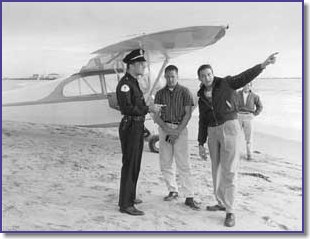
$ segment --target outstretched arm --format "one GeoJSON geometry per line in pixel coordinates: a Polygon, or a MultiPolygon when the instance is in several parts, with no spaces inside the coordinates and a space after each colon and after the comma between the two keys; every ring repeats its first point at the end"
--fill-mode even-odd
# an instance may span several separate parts
{"type": "Polygon", "coordinates": [[[236,90],[244,86],[248,83],[255,79],[268,65],[273,64],[274,64],[276,60],[276,55],[279,53],[277,52],[272,54],[264,61],[264,62],[253,67],[247,70],[236,76],[230,77],[227,78],[227,81],[231,88],[235,90],[236,90]]]}
{"type": "Polygon", "coordinates": [[[278,52],[274,52],[276,53],[271,54],[261,65],[263,69],[267,68],[265,67],[271,64],[275,64],[276,60],[276,55],[280,53],[278,52]]]}

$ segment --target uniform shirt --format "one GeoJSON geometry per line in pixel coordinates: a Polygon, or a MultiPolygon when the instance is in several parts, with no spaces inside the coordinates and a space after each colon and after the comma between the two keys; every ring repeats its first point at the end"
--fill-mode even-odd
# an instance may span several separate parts
{"type": "Polygon", "coordinates": [[[147,114],[149,109],[145,102],[143,93],[140,88],[137,79],[136,79],[128,73],[126,73],[121,79],[117,86],[116,90],[117,98],[121,113],[124,115],[131,116],[143,116],[147,114]]]}
{"type": "Polygon", "coordinates": [[[180,123],[183,119],[186,113],[185,110],[185,106],[192,106],[194,105],[192,97],[190,91],[185,87],[178,84],[177,84],[171,92],[167,86],[158,91],[155,96],[155,100],[154,103],[157,104],[162,104],[167,106],[163,107],[162,106],[161,114],[161,118],[164,122],[175,123],[180,123]]]}

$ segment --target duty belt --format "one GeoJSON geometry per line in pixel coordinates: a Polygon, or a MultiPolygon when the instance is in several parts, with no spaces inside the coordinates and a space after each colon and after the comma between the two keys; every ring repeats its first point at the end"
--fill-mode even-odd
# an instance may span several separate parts
{"type": "Polygon", "coordinates": [[[179,122],[173,122],[169,121],[165,121],[163,122],[168,123],[178,125],[181,123],[179,122]]]}
{"type": "Polygon", "coordinates": [[[145,116],[134,116],[124,115],[124,118],[128,120],[141,121],[145,121],[145,116]]]}
{"type": "Polygon", "coordinates": [[[241,111],[237,113],[241,114],[252,114],[252,112],[251,112],[250,112],[241,111]]]}

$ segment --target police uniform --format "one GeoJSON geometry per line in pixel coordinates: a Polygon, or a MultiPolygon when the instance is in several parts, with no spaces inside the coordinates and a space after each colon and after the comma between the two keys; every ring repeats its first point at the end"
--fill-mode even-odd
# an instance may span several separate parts
{"type": "MultiPolygon", "coordinates": [[[[119,133],[123,157],[122,158],[122,164],[120,188],[119,203],[120,210],[125,209],[134,205],[134,201],[136,198],[136,189],[140,168],[142,154],[144,141],[144,125],[145,115],[148,113],[149,109],[145,102],[143,94],[139,86],[137,79],[135,78],[127,72],[122,78],[118,84],[116,90],[117,98],[120,109],[123,116],[119,128],[119,133]]],[[[123,61],[128,65],[137,61],[145,61],[144,54],[144,50],[138,49],[133,51],[125,57],[123,61]]]]}

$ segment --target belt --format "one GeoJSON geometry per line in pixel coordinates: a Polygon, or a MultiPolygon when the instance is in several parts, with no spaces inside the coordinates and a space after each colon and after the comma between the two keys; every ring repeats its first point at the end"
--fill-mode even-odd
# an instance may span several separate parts
{"type": "Polygon", "coordinates": [[[134,116],[124,115],[124,118],[129,120],[140,121],[145,121],[145,116],[134,116]]]}
{"type": "Polygon", "coordinates": [[[179,122],[173,122],[169,121],[165,121],[163,122],[168,123],[178,125],[181,123],[179,122]]]}
{"type": "Polygon", "coordinates": [[[252,112],[245,112],[240,111],[240,112],[237,113],[241,114],[252,114],[252,112]]]}
{"type": "Polygon", "coordinates": [[[207,126],[209,127],[216,127],[221,125],[225,123],[223,122],[218,123],[216,124],[217,123],[212,123],[207,126]]]}

